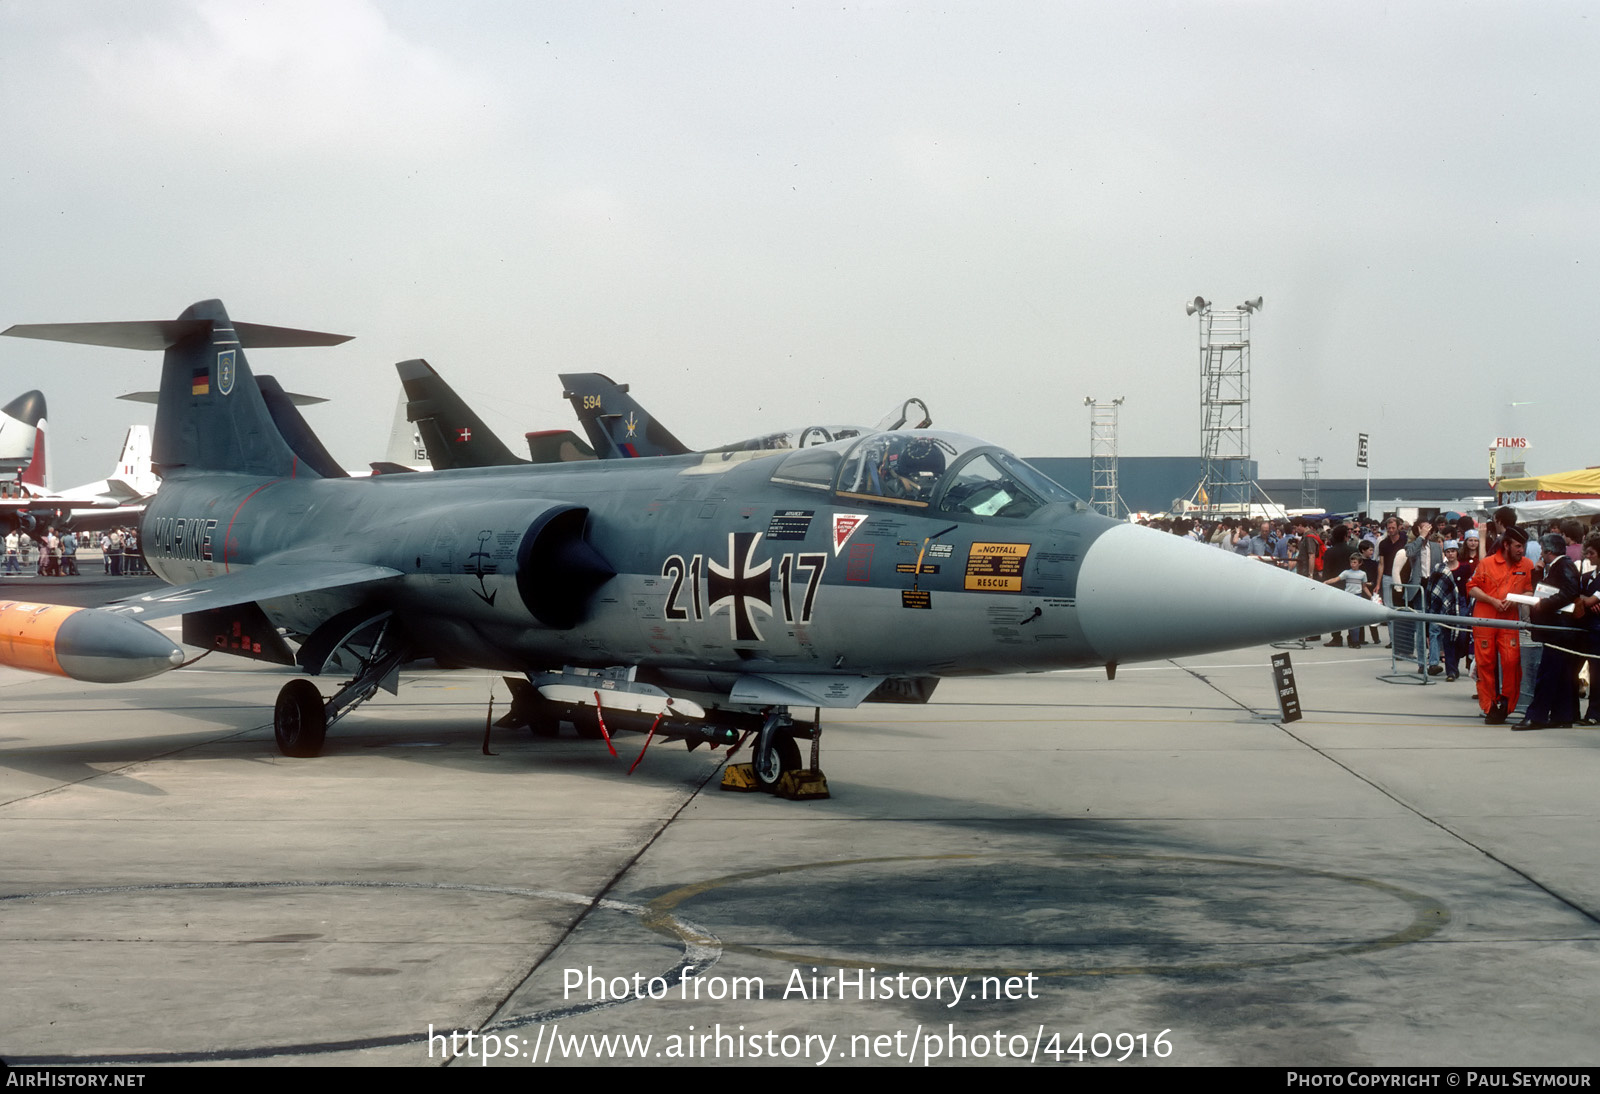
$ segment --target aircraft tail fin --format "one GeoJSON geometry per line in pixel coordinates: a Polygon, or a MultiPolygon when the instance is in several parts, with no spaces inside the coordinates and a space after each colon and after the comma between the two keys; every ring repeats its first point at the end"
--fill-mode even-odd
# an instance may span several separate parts
{"type": "Polygon", "coordinates": [[[265,476],[316,475],[297,455],[275,425],[244,354],[246,348],[336,345],[349,339],[345,336],[231,321],[220,300],[206,300],[190,306],[174,321],[15,325],[1,334],[89,345],[165,351],[151,457],[158,472],[164,476],[180,470],[230,471],[265,476]]]}
{"type": "Polygon", "coordinates": [[[30,460],[27,466],[20,475],[21,482],[32,491],[42,494],[49,492],[48,458],[48,432],[46,419],[40,418],[35,426],[35,437],[30,460]]]}
{"type": "Polygon", "coordinates": [[[271,418],[286,442],[304,464],[310,467],[320,476],[326,478],[349,477],[347,473],[331,455],[303,417],[291,396],[272,375],[262,374],[255,378],[271,418]]]}
{"type": "Polygon", "coordinates": [[[387,466],[409,468],[427,463],[427,452],[420,433],[407,416],[408,400],[403,386],[398,390],[390,437],[383,463],[387,466]]]}
{"type": "Polygon", "coordinates": [[[44,467],[44,444],[46,409],[45,399],[41,391],[34,390],[25,393],[0,408],[0,477],[8,480],[19,477],[31,485],[40,485],[42,480],[36,481],[28,476],[33,472],[32,463],[38,459],[38,473],[42,474],[44,467]]]}
{"type": "Polygon", "coordinates": [[[521,464],[528,462],[517,457],[424,359],[398,362],[396,366],[407,397],[407,417],[416,427],[426,448],[429,461],[436,470],[521,464]]]}
{"type": "Polygon", "coordinates": [[[600,373],[560,374],[564,397],[570,401],[598,456],[603,459],[687,454],[690,450],[628,394],[629,385],[619,384],[600,373]]]}
{"type": "Polygon", "coordinates": [[[106,493],[125,504],[153,494],[159,485],[159,478],[154,474],[151,459],[151,441],[149,428],[143,425],[129,426],[119,458],[106,479],[106,493]]]}

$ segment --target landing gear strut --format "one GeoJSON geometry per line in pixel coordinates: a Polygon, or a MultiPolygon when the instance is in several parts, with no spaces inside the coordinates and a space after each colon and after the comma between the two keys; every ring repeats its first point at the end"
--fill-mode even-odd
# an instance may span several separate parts
{"type": "Polygon", "coordinates": [[[818,747],[820,739],[820,711],[815,712],[810,726],[794,723],[786,707],[768,708],[752,748],[752,763],[733,764],[724,769],[721,789],[735,791],[763,791],[792,800],[805,800],[830,797],[826,778],[818,767],[818,747]],[[808,737],[812,743],[810,765],[803,768],[797,740],[808,737]]]}
{"type": "Polygon", "coordinates": [[[755,710],[743,704],[707,709],[685,696],[671,696],[658,686],[636,679],[636,668],[624,666],[603,669],[563,666],[562,671],[530,673],[527,679],[505,677],[511,696],[510,710],[495,724],[502,727],[522,726],[553,733],[562,722],[571,722],[581,737],[600,737],[601,717],[612,734],[619,729],[647,733],[646,746],[657,737],[683,741],[691,751],[703,744],[715,748],[726,744],[733,753],[753,735],[752,762],[729,763],[723,770],[722,789],[743,792],[765,791],[794,801],[829,797],[826,778],[819,769],[820,709],[815,709],[809,723],[795,721],[786,705],[765,705],[755,710]],[[811,741],[810,764],[803,764],[798,740],[811,741]]]}
{"type": "Polygon", "coordinates": [[[306,678],[291,679],[280,691],[274,710],[274,734],[279,750],[288,757],[313,757],[321,753],[327,729],[363,702],[372,698],[380,687],[397,695],[399,668],[409,651],[392,636],[388,611],[352,624],[340,617],[323,626],[339,623],[340,634],[326,637],[319,628],[302,649],[302,664],[315,674],[332,664],[354,662],[355,674],[326,702],[314,684],[306,678]],[[315,646],[319,648],[314,663],[307,663],[304,653],[315,646]]]}

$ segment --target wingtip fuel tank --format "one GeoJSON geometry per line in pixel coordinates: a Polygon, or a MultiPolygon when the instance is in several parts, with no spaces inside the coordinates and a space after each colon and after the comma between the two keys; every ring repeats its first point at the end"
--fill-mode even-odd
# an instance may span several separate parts
{"type": "Polygon", "coordinates": [[[0,600],[0,664],[24,670],[53,674],[93,683],[123,683],[148,678],[176,667],[184,661],[183,650],[150,626],[126,616],[102,610],[0,600]]]}

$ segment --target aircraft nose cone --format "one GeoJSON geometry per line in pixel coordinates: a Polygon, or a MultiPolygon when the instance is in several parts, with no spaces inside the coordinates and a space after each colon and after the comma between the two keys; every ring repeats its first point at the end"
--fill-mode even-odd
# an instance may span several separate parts
{"type": "Polygon", "coordinates": [[[1225,550],[1134,525],[1119,525],[1096,539],[1086,553],[1079,576],[1076,600],[1080,625],[1091,647],[1106,661],[1148,660],[1235,648],[1382,623],[1388,617],[1383,609],[1369,600],[1225,550]]]}

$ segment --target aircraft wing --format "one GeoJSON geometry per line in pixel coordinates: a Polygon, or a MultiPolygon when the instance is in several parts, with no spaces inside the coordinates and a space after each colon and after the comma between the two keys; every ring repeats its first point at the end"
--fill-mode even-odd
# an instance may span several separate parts
{"type": "Polygon", "coordinates": [[[74,499],[51,496],[28,496],[30,497],[0,499],[0,512],[9,513],[44,512],[59,510],[63,512],[72,511],[86,511],[117,508],[121,503],[108,498],[84,499],[74,499]]]}
{"type": "Polygon", "coordinates": [[[384,580],[401,576],[401,571],[383,566],[356,563],[297,561],[277,564],[267,563],[185,585],[175,586],[112,602],[105,610],[129,614],[145,620],[165,617],[305,593],[312,593],[359,583],[384,580]]]}

